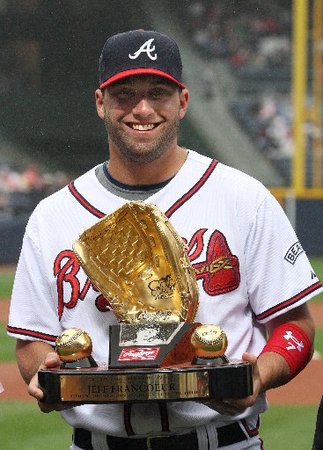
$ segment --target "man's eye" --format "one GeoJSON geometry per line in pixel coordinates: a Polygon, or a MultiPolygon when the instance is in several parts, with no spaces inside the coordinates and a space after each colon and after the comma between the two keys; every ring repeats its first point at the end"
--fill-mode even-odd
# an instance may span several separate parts
{"type": "Polygon", "coordinates": [[[135,94],[134,91],[126,89],[125,89],[118,91],[115,95],[120,99],[128,99],[134,97],[135,94]]]}
{"type": "Polygon", "coordinates": [[[166,96],[166,91],[162,89],[156,89],[150,92],[150,97],[153,99],[158,99],[164,96],[165,94],[166,96]]]}

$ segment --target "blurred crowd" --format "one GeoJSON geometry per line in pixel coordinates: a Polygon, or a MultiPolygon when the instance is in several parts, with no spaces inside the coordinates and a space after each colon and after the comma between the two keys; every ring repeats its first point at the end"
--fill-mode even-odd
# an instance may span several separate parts
{"type": "MultiPolygon", "coordinates": [[[[291,160],[294,149],[292,126],[293,116],[291,97],[291,35],[292,19],[291,2],[280,1],[264,2],[257,0],[234,1],[218,0],[192,0],[187,9],[188,34],[196,47],[210,61],[212,57],[226,61],[238,85],[238,95],[230,105],[231,112],[262,153],[269,158],[286,180],[290,181],[291,160]]],[[[305,128],[309,156],[313,136],[319,132],[309,124],[305,128]]],[[[308,98],[309,107],[312,100],[308,98]]]]}
{"type": "MultiPolygon", "coordinates": [[[[178,11],[178,17],[195,47],[206,57],[206,61],[212,61],[212,57],[226,61],[239,86],[237,98],[230,106],[233,115],[252,138],[259,150],[280,167],[284,167],[282,174],[288,178],[290,161],[293,154],[292,121],[292,109],[290,97],[291,82],[291,31],[292,19],[291,8],[292,2],[285,0],[275,0],[268,2],[257,0],[230,1],[224,0],[181,0],[169,3],[178,11]]],[[[53,10],[54,3],[40,0],[0,0],[0,94],[8,92],[12,89],[25,91],[27,88],[39,93],[50,88],[54,89],[61,79],[66,85],[69,70],[64,70],[61,75],[56,68],[61,60],[69,63],[70,67],[78,65],[72,58],[77,58],[76,49],[80,48],[81,25],[87,22],[82,20],[77,21],[70,19],[70,25],[77,24],[78,33],[72,33],[64,20],[60,22],[60,17],[72,17],[75,12],[75,2],[56,2],[53,10]],[[52,37],[59,28],[60,42],[69,42],[69,48],[63,46],[59,51],[52,37]],[[45,25],[43,17],[51,16],[50,22],[45,25]],[[40,83],[45,75],[47,83],[40,83]],[[52,26],[50,33],[45,27],[52,26]]],[[[201,76],[206,101],[212,101],[214,97],[214,83],[216,78],[211,67],[207,64],[201,76]]],[[[37,193],[53,184],[49,175],[41,175],[43,188],[32,188],[37,193]]],[[[8,196],[1,187],[0,210],[4,203],[8,203],[8,196]]],[[[25,174],[12,175],[13,179],[20,178],[20,184],[24,184],[25,174]]],[[[20,187],[15,190],[22,193],[25,188],[20,187]]],[[[81,84],[81,70],[77,76],[81,84]]],[[[93,9],[89,5],[89,13],[93,9]]]]}
{"type": "Polygon", "coordinates": [[[274,162],[278,170],[285,178],[287,182],[290,181],[290,173],[291,159],[293,152],[292,119],[293,117],[290,96],[279,94],[278,96],[274,94],[266,95],[266,94],[258,98],[252,98],[248,100],[233,102],[231,106],[232,111],[242,128],[246,130],[259,150],[267,157],[274,162]]]}
{"type": "Polygon", "coordinates": [[[66,185],[70,180],[66,173],[59,171],[51,173],[40,170],[36,164],[30,164],[23,168],[17,168],[15,163],[3,162],[0,161],[0,219],[6,219],[25,214],[30,214],[40,200],[66,185]]]}
{"type": "Polygon", "coordinates": [[[291,19],[290,11],[279,6],[278,2],[272,3],[249,0],[241,2],[229,2],[225,0],[193,0],[187,9],[187,20],[189,32],[195,45],[208,57],[227,58],[234,69],[244,66],[255,69],[263,69],[270,68],[270,70],[287,66],[290,62],[290,41],[291,19]]]}

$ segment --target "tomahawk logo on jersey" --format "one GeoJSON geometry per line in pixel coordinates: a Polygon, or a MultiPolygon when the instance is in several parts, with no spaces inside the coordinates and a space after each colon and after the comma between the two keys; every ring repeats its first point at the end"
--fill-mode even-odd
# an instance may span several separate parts
{"type": "MultiPolygon", "coordinates": [[[[221,232],[217,230],[212,233],[210,238],[206,244],[204,236],[208,229],[203,229],[196,232],[187,244],[189,258],[196,273],[197,280],[202,279],[202,288],[209,295],[213,296],[229,292],[235,289],[239,286],[240,279],[238,258],[232,254],[225,238],[221,232]],[[205,251],[206,255],[206,259],[200,262],[194,263],[205,251]]],[[[80,274],[84,273],[80,269],[80,265],[74,252],[70,250],[64,250],[57,255],[54,262],[53,270],[57,285],[58,315],[60,320],[66,307],[69,309],[74,308],[79,300],[84,301],[90,289],[98,292],[96,288],[87,277],[82,286],[80,274]]],[[[100,293],[95,299],[95,304],[98,309],[103,312],[109,310],[109,302],[100,293]]]]}

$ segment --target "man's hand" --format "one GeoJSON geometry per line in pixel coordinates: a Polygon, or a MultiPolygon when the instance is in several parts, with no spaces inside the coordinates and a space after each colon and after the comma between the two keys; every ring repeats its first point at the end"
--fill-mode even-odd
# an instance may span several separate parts
{"type": "MultiPolygon", "coordinates": [[[[28,386],[28,393],[38,401],[38,405],[42,412],[47,413],[57,409],[58,405],[54,404],[47,404],[45,400],[45,393],[41,388],[38,381],[38,371],[32,378],[28,386]]],[[[51,352],[46,355],[44,362],[39,366],[39,370],[40,369],[60,368],[60,360],[58,354],[54,352],[51,352]]]]}
{"type": "Polygon", "coordinates": [[[241,359],[245,362],[249,362],[253,367],[253,394],[247,397],[240,399],[234,399],[212,400],[203,401],[202,403],[208,406],[223,415],[236,415],[240,414],[248,408],[254,405],[259,394],[262,390],[262,385],[256,356],[249,353],[244,353],[241,359]]]}
{"type": "MultiPolygon", "coordinates": [[[[60,404],[52,403],[46,403],[46,394],[41,388],[38,381],[38,372],[32,378],[29,384],[28,389],[28,393],[38,401],[38,406],[42,412],[47,413],[54,411],[59,411],[71,408],[80,404],[69,403],[67,404],[58,403],[60,404]]],[[[59,369],[61,362],[57,353],[51,352],[46,355],[44,362],[40,365],[39,369],[59,369]]]]}
{"type": "MultiPolygon", "coordinates": [[[[214,400],[203,401],[204,404],[224,415],[236,415],[241,413],[246,409],[254,405],[259,394],[273,388],[278,387],[290,381],[293,377],[290,371],[290,368],[285,358],[281,355],[275,352],[263,352],[258,357],[249,353],[245,353],[241,356],[243,361],[251,363],[253,367],[253,394],[243,399],[223,399],[222,401],[214,400]]],[[[301,328],[308,337],[311,343],[313,342],[315,333],[313,321],[310,315],[307,305],[304,304],[272,320],[266,324],[267,333],[270,337],[276,328],[283,323],[292,323],[301,328]]]]}
{"type": "Polygon", "coordinates": [[[57,353],[53,351],[53,347],[42,342],[17,340],[16,352],[18,365],[22,376],[28,386],[28,393],[37,400],[40,410],[45,413],[48,413],[54,410],[58,411],[70,408],[77,405],[73,403],[59,404],[52,404],[46,403],[46,395],[39,385],[38,376],[38,370],[43,369],[52,369],[59,368],[61,363],[60,359],[57,353]]]}

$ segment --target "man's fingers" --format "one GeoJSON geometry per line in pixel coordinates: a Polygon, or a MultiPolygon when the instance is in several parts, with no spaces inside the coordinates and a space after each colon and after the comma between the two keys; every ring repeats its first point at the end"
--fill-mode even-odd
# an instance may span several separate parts
{"type": "Polygon", "coordinates": [[[37,373],[31,380],[28,386],[28,391],[29,395],[30,395],[39,401],[40,399],[41,401],[44,397],[44,392],[40,388],[38,382],[38,378],[37,373]]]}
{"type": "Polygon", "coordinates": [[[44,363],[40,367],[44,369],[49,368],[55,368],[55,367],[59,368],[61,363],[60,359],[57,353],[55,352],[51,352],[46,355],[44,363]]]}
{"type": "MultiPolygon", "coordinates": [[[[45,412],[49,412],[53,410],[53,405],[47,405],[45,401],[45,395],[42,389],[40,388],[38,380],[38,372],[32,378],[28,386],[28,393],[37,400],[40,407],[41,411],[45,412]]],[[[60,368],[60,360],[58,354],[54,352],[49,352],[46,356],[44,362],[40,365],[39,369],[60,368]]]]}
{"type": "Polygon", "coordinates": [[[259,372],[257,366],[257,357],[256,355],[246,352],[242,356],[242,360],[250,363],[253,367],[253,381],[255,393],[247,397],[239,399],[235,399],[211,400],[203,401],[204,404],[218,412],[223,415],[229,415],[233,416],[241,413],[249,407],[253,406],[256,400],[259,389],[257,388],[258,384],[259,372]]]}
{"type": "Polygon", "coordinates": [[[257,356],[256,356],[253,354],[246,352],[244,354],[243,352],[242,359],[243,361],[248,362],[254,365],[256,364],[257,360],[257,356]]]}

